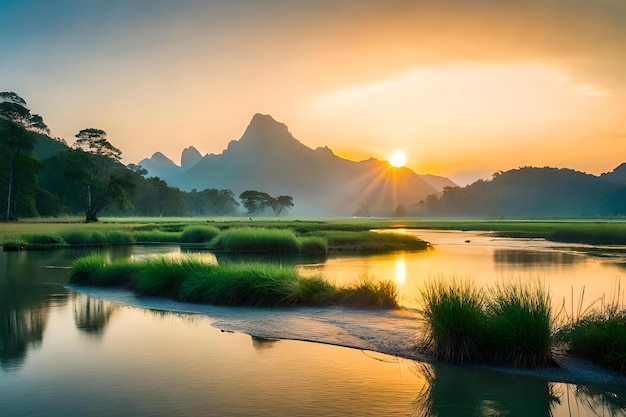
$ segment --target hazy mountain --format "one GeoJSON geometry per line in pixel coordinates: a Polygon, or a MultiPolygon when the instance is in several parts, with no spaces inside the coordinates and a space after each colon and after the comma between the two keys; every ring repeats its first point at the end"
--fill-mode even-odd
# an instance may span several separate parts
{"type": "MultiPolygon", "coordinates": [[[[524,167],[495,174],[489,181],[480,180],[465,187],[445,190],[440,199],[428,198],[426,209],[429,215],[529,217],[601,216],[624,215],[626,206],[626,181],[620,184],[616,177],[597,176],[569,169],[546,167],[524,167]],[[610,177],[617,181],[609,181],[610,177]]],[[[613,173],[618,174],[625,168],[618,167],[613,173]]]]}
{"type": "Polygon", "coordinates": [[[181,156],[181,167],[186,170],[190,168],[202,159],[202,156],[198,150],[195,147],[191,146],[184,149],[181,156]]]}
{"type": "MultiPolygon", "coordinates": [[[[327,147],[311,149],[294,138],[285,125],[276,121],[269,115],[256,114],[240,139],[231,141],[222,153],[205,155],[188,169],[185,162],[179,167],[159,153],[139,163],[153,176],[157,176],[184,190],[213,188],[230,189],[237,195],[246,190],[253,189],[266,192],[273,196],[289,195],[294,198],[295,206],[292,215],[351,215],[357,212],[362,215],[387,215],[410,210],[429,195],[439,193],[443,184],[455,186],[451,181],[442,177],[428,176],[437,186],[432,185],[421,176],[406,168],[393,168],[386,162],[373,159],[357,162],[338,157],[327,147]]],[[[191,151],[186,151],[190,155],[196,155],[191,151]]]]}
{"type": "Polygon", "coordinates": [[[610,172],[601,174],[600,178],[604,180],[612,183],[626,185],[626,163],[623,163],[610,172]]]}
{"type": "Polygon", "coordinates": [[[138,164],[148,171],[150,176],[158,177],[169,182],[168,179],[176,177],[180,172],[181,167],[176,164],[170,159],[160,152],[155,152],[150,158],[146,158],[138,162],[138,164]]]}

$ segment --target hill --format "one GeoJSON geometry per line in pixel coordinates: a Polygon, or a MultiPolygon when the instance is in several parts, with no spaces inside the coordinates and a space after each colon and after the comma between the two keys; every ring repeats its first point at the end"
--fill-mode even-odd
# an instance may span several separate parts
{"type": "Polygon", "coordinates": [[[525,167],[494,174],[493,179],[486,181],[481,180],[462,188],[446,189],[440,198],[429,197],[426,206],[427,214],[434,215],[505,217],[570,217],[626,215],[626,178],[621,177],[623,169],[620,165],[612,174],[604,174],[600,177],[570,169],[546,167],[525,167]]]}

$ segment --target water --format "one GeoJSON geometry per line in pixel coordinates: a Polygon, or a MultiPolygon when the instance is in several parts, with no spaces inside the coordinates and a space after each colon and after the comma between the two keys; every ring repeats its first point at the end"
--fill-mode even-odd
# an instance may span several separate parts
{"type": "MultiPolygon", "coordinates": [[[[0,416],[170,415],[205,416],[482,416],[567,416],[626,415],[626,387],[611,380],[572,383],[557,376],[523,375],[416,361],[387,354],[411,355],[411,339],[419,327],[413,311],[373,312],[339,309],[233,309],[183,304],[164,300],[135,297],[127,292],[96,289],[78,292],[66,287],[69,264],[86,251],[0,253],[0,416]]],[[[612,291],[621,272],[618,259],[589,257],[570,247],[553,250],[550,242],[497,240],[479,235],[456,232],[420,232],[435,248],[424,253],[364,258],[337,258],[300,267],[314,273],[321,271],[339,282],[349,282],[365,274],[381,279],[396,279],[407,305],[412,307],[421,282],[432,277],[456,274],[477,280],[543,279],[558,296],[570,294],[572,286],[585,285],[587,294],[612,291]]],[[[111,258],[181,253],[178,247],[129,247],[106,251],[111,258]]]]}

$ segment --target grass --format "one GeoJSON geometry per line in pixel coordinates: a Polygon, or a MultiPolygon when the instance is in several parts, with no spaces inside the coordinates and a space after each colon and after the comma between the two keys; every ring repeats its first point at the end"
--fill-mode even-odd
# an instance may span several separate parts
{"type": "Polygon", "coordinates": [[[301,277],[294,267],[262,263],[236,263],[221,265],[210,264],[199,258],[190,257],[182,258],[148,257],[134,262],[126,261],[108,262],[102,256],[93,255],[75,260],[71,272],[70,283],[80,285],[109,286],[118,286],[130,288],[138,294],[171,298],[181,301],[229,306],[250,306],[257,307],[338,305],[362,308],[397,308],[397,292],[394,282],[369,283],[365,280],[355,285],[343,288],[336,287],[320,277],[301,277]]]}
{"type": "Polygon", "coordinates": [[[216,227],[212,226],[195,226],[191,225],[185,227],[182,232],[180,236],[180,243],[204,243],[209,242],[213,239],[220,233],[220,229],[216,227]]]}
{"type": "Polygon", "coordinates": [[[551,353],[552,336],[555,330],[550,304],[550,299],[543,287],[538,285],[534,287],[524,285],[498,286],[487,289],[478,288],[470,283],[453,280],[449,284],[441,281],[428,283],[422,291],[423,305],[422,314],[426,323],[426,330],[417,347],[439,359],[455,363],[474,363],[526,367],[540,367],[553,364],[551,353]]]}
{"type": "Polygon", "coordinates": [[[179,243],[182,232],[169,232],[158,230],[140,230],[138,231],[133,231],[132,233],[134,238],[137,243],[179,243]]]}
{"type": "Polygon", "coordinates": [[[609,302],[603,297],[596,300],[583,310],[584,289],[577,303],[576,310],[574,310],[574,304],[572,296],[572,312],[567,317],[567,323],[558,331],[556,336],[557,340],[566,343],[570,353],[590,360],[608,369],[626,374],[626,306],[620,301],[621,291],[618,283],[615,296],[609,302]]]}
{"type": "Polygon", "coordinates": [[[247,227],[245,228],[234,228],[223,231],[211,242],[214,249],[219,251],[240,252],[288,253],[295,253],[299,252],[298,239],[293,231],[285,229],[272,229],[247,227]]]}

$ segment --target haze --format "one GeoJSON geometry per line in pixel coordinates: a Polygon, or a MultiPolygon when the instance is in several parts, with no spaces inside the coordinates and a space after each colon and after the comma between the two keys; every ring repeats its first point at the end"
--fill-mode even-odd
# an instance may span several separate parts
{"type": "Polygon", "coordinates": [[[417,172],[447,176],[461,185],[495,172],[528,165],[566,167],[594,174],[610,171],[626,159],[626,3],[620,0],[485,1],[296,1],[264,0],[260,1],[70,0],[0,0],[0,91],[15,91],[26,99],[31,110],[42,115],[54,135],[72,142],[77,131],[90,126],[106,130],[110,141],[123,150],[125,162],[134,163],[158,150],[177,162],[184,147],[193,145],[203,153],[221,153],[231,139],[239,139],[254,113],[265,113],[288,125],[294,136],[308,147],[328,146],[340,156],[355,160],[373,157],[387,159],[399,148],[407,154],[407,166],[417,172]]]}

